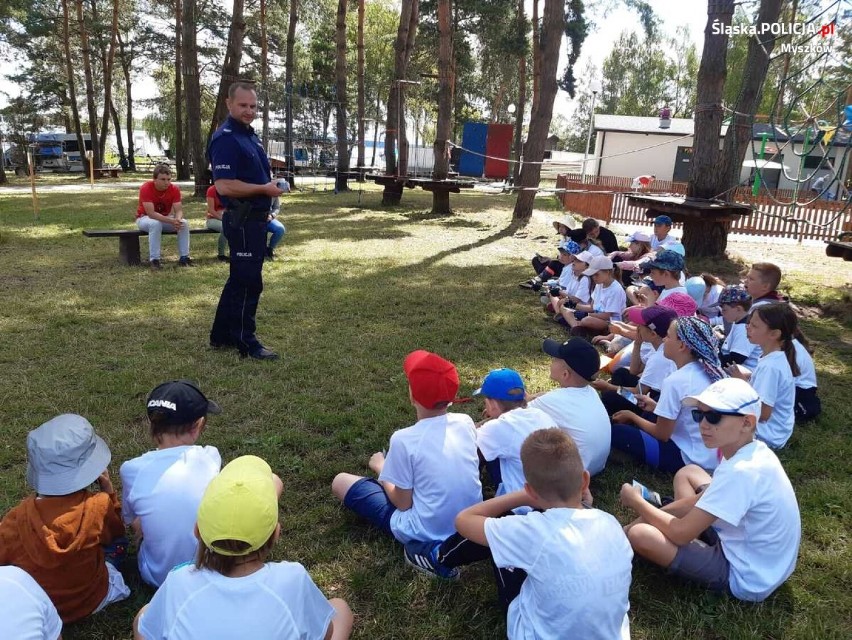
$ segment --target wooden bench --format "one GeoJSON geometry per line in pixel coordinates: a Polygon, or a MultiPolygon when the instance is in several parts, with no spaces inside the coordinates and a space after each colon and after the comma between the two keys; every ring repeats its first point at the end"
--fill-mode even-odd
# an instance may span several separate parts
{"type": "Polygon", "coordinates": [[[114,178],[119,178],[122,172],[121,168],[113,167],[107,167],[103,168],[93,168],[93,175],[95,179],[100,179],[109,177],[114,178]]]}
{"type": "MultiPolygon", "coordinates": [[[[140,246],[139,237],[148,235],[148,233],[137,229],[125,229],[123,230],[85,230],[82,232],[84,236],[97,238],[104,237],[118,237],[119,241],[119,262],[126,265],[137,265],[141,263],[140,254],[140,246]]],[[[206,228],[200,228],[190,229],[190,234],[217,234],[220,232],[206,228]]],[[[163,229],[163,235],[176,235],[176,231],[163,229]]]]}

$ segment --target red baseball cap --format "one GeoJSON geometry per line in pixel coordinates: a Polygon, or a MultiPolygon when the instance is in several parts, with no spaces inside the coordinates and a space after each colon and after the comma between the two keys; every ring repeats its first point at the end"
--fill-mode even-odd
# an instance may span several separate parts
{"type": "Polygon", "coordinates": [[[419,404],[428,409],[433,409],[438,403],[452,402],[455,398],[459,388],[459,378],[455,366],[450,362],[433,353],[423,350],[418,350],[411,353],[406,357],[403,367],[409,383],[413,399],[419,404]]]}

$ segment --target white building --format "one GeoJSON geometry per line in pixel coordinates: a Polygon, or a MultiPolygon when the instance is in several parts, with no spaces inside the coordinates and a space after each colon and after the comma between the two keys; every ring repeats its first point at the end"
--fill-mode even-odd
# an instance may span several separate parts
{"type": "MultiPolygon", "coordinates": [[[[615,176],[631,178],[645,174],[655,175],[657,179],[684,182],[688,180],[691,163],[694,127],[693,119],[671,119],[669,128],[661,129],[659,118],[594,114],[594,129],[597,133],[594,157],[588,160],[587,173],[602,176],[615,176]]],[[[743,185],[751,184],[754,164],[759,155],[763,133],[768,134],[763,159],[770,162],[761,173],[763,181],[768,188],[793,189],[801,168],[802,175],[811,178],[805,187],[822,175],[832,175],[830,167],[821,162],[824,152],[819,145],[812,150],[809,157],[802,158],[803,134],[798,134],[791,142],[782,131],[773,131],[768,124],[755,124],[751,150],[747,151],[741,177],[743,185]]],[[[846,139],[838,135],[827,149],[827,157],[837,169],[843,156],[846,139]]],[[[723,125],[720,149],[727,126],[723,125]]]]}

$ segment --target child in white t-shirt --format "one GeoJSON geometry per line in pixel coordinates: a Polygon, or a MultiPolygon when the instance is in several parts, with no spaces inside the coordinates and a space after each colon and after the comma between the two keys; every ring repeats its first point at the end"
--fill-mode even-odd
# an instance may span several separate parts
{"type": "Polygon", "coordinates": [[[610,427],[609,418],[599,396],[590,383],[600,369],[600,354],[590,343],[580,338],[573,338],[563,343],[550,339],[543,341],[542,350],[551,357],[550,376],[561,388],[533,395],[529,399],[529,407],[541,410],[551,418],[556,426],[564,430],[576,443],[586,468],[592,476],[603,471],[610,449],[610,427]]]}
{"type": "Polygon", "coordinates": [[[718,455],[703,446],[697,426],[688,410],[681,405],[685,397],[698,394],[715,381],[726,376],[718,359],[718,342],[711,327],[704,321],[694,316],[680,318],[671,322],[666,339],[663,344],[664,355],[675,363],[678,369],[663,380],[659,398],[656,402],[649,395],[637,395],[637,405],[646,412],[654,412],[656,420],[650,420],[629,410],[618,410],[612,417],[612,447],[647,465],[669,472],[674,472],[687,464],[696,464],[710,471],[718,465],[718,455]]]}
{"type": "Polygon", "coordinates": [[[796,314],[787,303],[768,303],[754,307],[747,328],[748,339],[761,348],[762,354],[753,372],[749,373],[744,370],[731,370],[732,375],[749,381],[761,397],[762,406],[757,427],[757,437],[773,448],[784,447],[791,436],[794,427],[795,377],[801,374],[797,363],[794,341],[798,328],[796,314]]]}
{"type": "Polygon", "coordinates": [[[610,417],[621,410],[627,410],[642,416],[642,409],[634,402],[636,394],[646,394],[656,401],[659,397],[664,380],[676,371],[676,366],[673,361],[665,357],[663,344],[670,325],[677,317],[674,311],[657,305],[645,308],[633,307],[628,309],[628,319],[636,325],[637,335],[630,361],[630,369],[619,368],[614,371],[609,382],[598,378],[591,385],[601,393],[601,399],[610,417]],[[649,346],[652,352],[643,362],[640,349],[645,345],[649,346]]]}
{"type": "Polygon", "coordinates": [[[623,286],[616,279],[614,273],[614,266],[611,260],[604,256],[597,256],[592,258],[587,269],[582,274],[586,276],[591,276],[595,285],[589,304],[577,304],[574,310],[562,306],[561,315],[571,330],[572,335],[589,339],[593,336],[608,333],[608,323],[613,320],[621,320],[623,311],[626,305],[626,296],[623,286]]]}
{"type": "Polygon", "coordinates": [[[693,465],[682,468],[675,477],[675,501],[659,509],[646,502],[635,486],[624,484],[621,491],[621,503],[634,510],[639,518],[626,527],[629,540],[636,553],[674,574],[745,601],[761,602],[779,587],[794,571],[801,535],[801,522],[794,490],[778,458],[763,442],[753,439],[762,404],[757,392],[741,379],[728,378],[716,382],[700,394],[686,398],[685,403],[693,408],[705,446],[721,452],[722,460],[711,477],[705,470],[693,465]]]}
{"type": "Polygon", "coordinates": [[[644,263],[643,268],[645,272],[649,274],[655,285],[664,287],[657,301],[659,303],[674,292],[680,292],[688,295],[685,287],[680,281],[684,267],[684,259],[681,254],[670,249],[660,249],[653,260],[644,263]]]}
{"type": "Polygon", "coordinates": [[[168,576],[149,604],[141,609],[134,622],[134,640],[167,638],[171,640],[254,638],[306,638],[344,640],[351,635],[353,616],[346,602],[340,599],[327,600],[302,565],[294,562],[266,562],[279,537],[278,502],[283,485],[264,460],[254,456],[242,456],[229,463],[209,484],[199,505],[195,530],[198,546],[195,562],[177,567],[168,576]]]}
{"type": "Polygon", "coordinates": [[[583,250],[574,256],[570,269],[566,268],[560,277],[560,296],[548,296],[550,304],[555,313],[555,319],[561,318],[562,309],[575,309],[577,304],[588,304],[591,299],[592,282],[590,277],[582,274],[587,269],[592,258],[591,254],[583,250]]]}
{"type": "Polygon", "coordinates": [[[751,307],[751,296],[742,285],[732,285],[725,287],[719,297],[719,302],[723,321],[729,328],[720,347],[720,362],[730,373],[732,365],[739,365],[751,371],[756,367],[758,359],[761,354],[760,347],[749,341],[746,333],[749,311],[751,307]]]}
{"type": "MultiPolygon", "coordinates": [[[[555,426],[555,422],[549,415],[538,409],[527,406],[525,386],[519,373],[511,369],[505,368],[491,371],[474,394],[484,396],[486,420],[477,428],[477,446],[496,490],[496,496],[524,489],[525,480],[520,455],[522,444],[528,435],[538,430],[555,426]]],[[[490,554],[487,548],[466,539],[457,532],[442,542],[414,543],[406,544],[405,554],[406,562],[418,571],[438,578],[453,579],[458,577],[458,567],[489,558],[490,554]]],[[[514,511],[519,514],[526,513],[530,508],[523,506],[514,511]]]]}
{"type": "Polygon", "coordinates": [[[61,637],[62,623],[56,608],[46,593],[28,573],[15,565],[0,566],[0,638],[32,639],[55,640],[61,637]]]}
{"type": "Polygon", "coordinates": [[[442,541],[455,532],[453,521],[456,514],[464,508],[482,500],[475,425],[469,416],[446,411],[458,392],[459,380],[455,365],[433,353],[418,349],[407,356],[403,367],[408,380],[409,397],[418,419],[413,426],[397,431],[392,435],[387,456],[380,451],[370,458],[369,466],[378,476],[378,480],[342,472],[333,479],[332,492],[345,506],[404,544],[413,541],[442,541]]]}
{"type": "Polygon", "coordinates": [[[580,500],[590,481],[576,445],[561,429],[544,429],[532,433],[523,443],[521,457],[527,482],[523,490],[507,494],[470,507],[459,514],[455,521],[459,533],[476,542],[489,547],[498,572],[497,587],[501,604],[507,608],[507,638],[573,638],[598,639],[629,638],[629,590],[631,581],[632,553],[621,527],[612,515],[595,509],[584,509],[580,500]],[[536,510],[520,516],[501,517],[504,513],[525,505],[536,510]]]}
{"type": "Polygon", "coordinates": [[[151,435],[157,448],[122,464],[120,470],[122,485],[122,513],[125,523],[131,526],[139,543],[138,562],[141,577],[149,585],[159,587],[171,569],[193,559],[198,544],[193,531],[196,513],[204,491],[221,466],[221,458],[217,448],[209,446],[202,447],[195,444],[206,427],[208,414],[221,414],[219,406],[207,398],[193,382],[178,379],[158,385],[147,397],[147,410],[151,435]]]}
{"type": "Polygon", "coordinates": [[[796,387],[795,394],[795,418],[798,423],[814,419],[821,413],[821,401],[817,394],[817,380],[814,362],[809,349],[809,342],[799,330],[797,336],[793,342],[796,354],[796,360],[800,373],[794,378],[796,387]]]}

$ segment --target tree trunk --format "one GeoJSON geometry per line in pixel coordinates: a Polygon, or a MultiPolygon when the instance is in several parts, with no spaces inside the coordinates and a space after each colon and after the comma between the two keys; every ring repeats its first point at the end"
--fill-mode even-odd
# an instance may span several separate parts
{"type": "Polygon", "coordinates": [[[1,126],[0,129],[0,184],[5,184],[8,182],[5,170],[5,154],[3,150],[3,131],[1,126]]]}
{"type": "MultiPolygon", "coordinates": [[[[419,0],[402,0],[397,34],[394,44],[394,80],[391,85],[387,105],[386,132],[385,141],[386,174],[404,175],[404,153],[403,146],[405,139],[403,130],[404,124],[403,114],[404,108],[400,87],[405,77],[410,52],[409,47],[413,47],[416,34],[417,18],[419,11],[419,0]],[[399,158],[396,147],[399,140],[399,158]],[[414,33],[410,33],[413,27],[414,33]]],[[[401,200],[404,183],[398,180],[397,183],[384,186],[382,205],[397,205],[401,200]]]]}
{"type": "MultiPolygon", "coordinates": [[[[364,167],[365,159],[365,77],[365,56],[364,33],[365,7],[365,0],[358,0],[357,41],[357,139],[357,167],[360,169],[364,167]]],[[[359,181],[362,180],[363,173],[359,177],[359,181]]]]}
{"type": "MultiPolygon", "coordinates": [[[[221,76],[214,114],[207,138],[208,142],[214,132],[227,116],[227,109],[226,100],[230,84],[238,80],[246,23],[244,19],[244,6],[245,0],[234,0],[232,18],[229,31],[229,36],[221,76]]],[[[294,15],[291,10],[291,21],[294,15]]],[[[288,62],[288,72],[291,67],[288,62]]],[[[289,46],[289,33],[288,35],[288,48],[289,46]]],[[[290,0],[295,4],[296,0],[290,0]]]]}
{"type": "Polygon", "coordinates": [[[188,145],[194,170],[194,197],[205,197],[210,180],[202,137],[200,80],[199,82],[196,30],[197,11],[196,0],[180,0],[183,5],[182,40],[183,46],[182,58],[187,114],[187,123],[188,145]]]}
{"type": "MultiPolygon", "coordinates": [[[[434,142],[434,160],[433,179],[437,181],[447,180],[449,168],[449,139],[452,123],[453,85],[452,69],[453,47],[451,24],[452,0],[438,0],[437,6],[439,41],[438,61],[439,79],[438,108],[436,131],[436,138],[434,142]]],[[[450,198],[448,189],[434,189],[433,194],[432,215],[451,215],[450,198]]]]}
{"type": "Polygon", "coordinates": [[[132,171],[136,171],[135,155],[135,146],[133,130],[133,108],[132,91],[131,68],[131,56],[127,55],[121,33],[117,32],[117,40],[119,47],[119,57],[125,81],[126,105],[126,128],[128,140],[127,153],[128,170],[132,171]]]}
{"type": "Polygon", "coordinates": [[[77,102],[73,64],[70,47],[70,15],[69,4],[70,0],[62,0],[63,18],[63,44],[65,59],[66,80],[68,89],[68,100],[71,107],[72,121],[84,167],[86,166],[85,155],[85,147],[77,102]]]}
{"type": "MultiPolygon", "coordinates": [[[[725,138],[720,169],[721,191],[731,189],[739,184],[743,160],[752,142],[753,132],[751,117],[757,110],[761,102],[762,92],[776,38],[768,31],[764,34],[757,34],[750,38],[746,61],[737,100],[733,108],[734,113],[725,138]]],[[[766,25],[777,23],[781,12],[782,0],[762,0],[755,24],[766,25]]]]}
{"type": "Polygon", "coordinates": [[[376,98],[375,118],[374,125],[372,154],[370,168],[375,171],[375,163],[377,150],[378,132],[380,113],[380,99],[378,94],[376,98]]]}
{"type": "Polygon", "coordinates": [[[269,102],[268,79],[268,40],[267,35],[266,0],[260,0],[261,51],[261,96],[263,105],[262,109],[262,135],[261,139],[264,150],[268,153],[269,147],[269,102]]]}
{"type": "MultiPolygon", "coordinates": [[[[105,158],[106,142],[110,113],[112,106],[112,82],[117,34],[118,28],[119,0],[113,0],[112,20],[111,24],[109,50],[107,51],[104,67],[104,104],[103,114],[101,122],[101,135],[99,149],[101,158],[105,158]]],[[[120,132],[116,128],[116,137],[120,139],[120,132]]],[[[96,2],[92,0],[93,11],[96,6],[96,2]]]]}
{"type": "MultiPolygon", "coordinates": [[[[83,8],[83,0],[77,0],[77,14],[86,88],[86,98],[90,133],[91,143],[91,151],[93,155],[93,166],[97,168],[102,166],[102,161],[99,150],[98,119],[94,92],[94,88],[88,32],[85,23],[83,8]]],[[[86,150],[84,145],[81,149],[85,173],[89,176],[89,164],[86,160],[86,150]]]]}
{"type": "MultiPolygon", "coordinates": [[[[537,110],[540,97],[540,88],[542,69],[541,53],[537,45],[540,41],[540,33],[541,27],[539,19],[539,15],[538,6],[539,0],[533,0],[532,26],[533,58],[532,98],[532,110],[537,110]]],[[[545,13],[547,12],[545,7],[545,13]]]]}
{"type": "Polygon", "coordinates": [[[127,171],[129,167],[124,148],[120,126],[120,122],[117,111],[113,102],[110,100],[110,114],[113,122],[113,126],[116,133],[116,144],[119,157],[119,164],[123,171],[127,171]]]}
{"type": "Polygon", "coordinates": [[[336,20],[336,64],[335,68],[336,108],[337,165],[337,171],[335,181],[335,192],[348,191],[348,175],[350,154],[348,144],[347,115],[348,102],[347,98],[346,31],[346,19],[348,0],[338,0],[338,4],[336,20]]]}
{"type": "MultiPolygon", "coordinates": [[[[522,144],[523,122],[526,100],[526,65],[527,59],[526,52],[522,52],[518,65],[519,89],[515,117],[514,143],[515,155],[516,161],[513,168],[513,178],[512,183],[517,184],[519,177],[521,156],[523,155],[522,144]]],[[[518,27],[518,41],[526,40],[526,26],[524,6],[524,0],[518,0],[518,15],[517,19],[518,27]]]]}
{"type": "Polygon", "coordinates": [[[697,82],[697,102],[696,107],[692,167],[686,195],[702,198],[711,198],[719,195],[720,176],[719,170],[720,160],[719,145],[723,115],[721,102],[726,78],[726,58],[728,38],[723,29],[717,29],[721,33],[715,34],[712,25],[716,21],[725,26],[730,25],[734,9],[734,0],[710,0],[703,49],[697,82]]]}
{"type": "Polygon", "coordinates": [[[552,116],[553,104],[558,90],[557,79],[558,56],[565,23],[564,5],[557,0],[545,0],[543,17],[538,41],[533,43],[541,60],[539,98],[537,104],[534,102],[527,141],[524,147],[525,163],[519,175],[519,184],[522,190],[518,194],[513,214],[513,220],[525,223],[530,219],[537,189],[540,179],[541,163],[544,157],[544,149],[552,116]]]}
{"type": "Polygon", "coordinates": [[[185,161],[184,98],[183,81],[183,54],[182,33],[184,20],[182,0],[175,0],[175,79],[174,83],[175,93],[175,136],[173,153],[175,161],[177,180],[189,180],[189,165],[185,161]]]}
{"type": "Polygon", "coordinates": [[[291,188],[295,186],[294,170],[293,129],[292,98],[293,86],[295,34],[298,17],[298,0],[290,0],[290,6],[288,28],[286,44],[285,77],[286,105],[285,116],[286,139],[285,144],[285,167],[291,188]]]}
{"type": "MultiPolygon", "coordinates": [[[[792,52],[785,53],[783,66],[779,85],[777,107],[773,116],[779,119],[783,119],[786,85],[789,71],[792,52]]],[[[787,21],[789,23],[795,23],[798,10],[798,0],[792,0],[792,5],[790,11],[790,15],[787,21]]],[[[795,35],[791,33],[789,42],[793,43],[795,35]]],[[[770,41],[770,45],[774,47],[774,39],[770,41]]],[[[750,39],[749,44],[753,42],[750,39]]]]}

